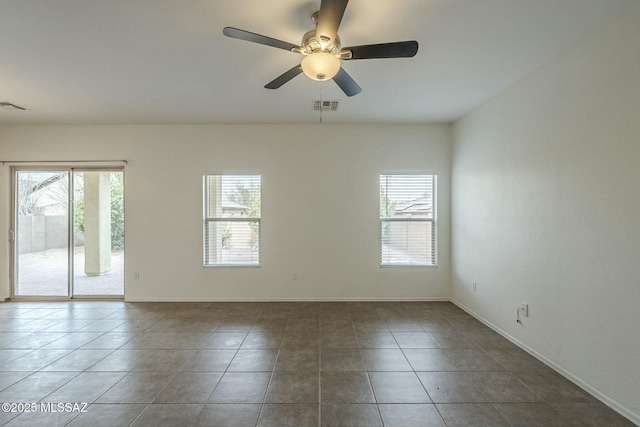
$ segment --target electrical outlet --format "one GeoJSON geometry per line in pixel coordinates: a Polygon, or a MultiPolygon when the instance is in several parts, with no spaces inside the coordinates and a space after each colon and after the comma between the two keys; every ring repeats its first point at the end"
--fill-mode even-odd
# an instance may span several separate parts
{"type": "Polygon", "coordinates": [[[473,281],[472,285],[473,287],[473,291],[476,292],[477,290],[477,285],[476,281],[473,281]]]}
{"type": "Polygon", "coordinates": [[[297,271],[294,271],[293,274],[293,280],[298,280],[298,275],[297,271]]]}
{"type": "Polygon", "coordinates": [[[528,303],[520,303],[518,307],[519,312],[522,317],[529,317],[528,303]]]}
{"type": "Polygon", "coordinates": [[[135,272],[134,274],[134,278],[135,280],[139,280],[140,276],[138,272],[135,272]]]}

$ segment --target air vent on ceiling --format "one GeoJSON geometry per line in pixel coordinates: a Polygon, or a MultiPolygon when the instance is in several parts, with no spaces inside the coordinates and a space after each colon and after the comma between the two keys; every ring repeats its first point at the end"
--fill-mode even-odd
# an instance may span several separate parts
{"type": "Polygon", "coordinates": [[[0,108],[11,111],[22,111],[27,109],[16,105],[9,102],[3,101],[1,102],[0,103],[0,108]]]}
{"type": "Polygon", "coordinates": [[[313,107],[314,111],[336,111],[338,107],[339,101],[314,100],[313,103],[313,107]]]}

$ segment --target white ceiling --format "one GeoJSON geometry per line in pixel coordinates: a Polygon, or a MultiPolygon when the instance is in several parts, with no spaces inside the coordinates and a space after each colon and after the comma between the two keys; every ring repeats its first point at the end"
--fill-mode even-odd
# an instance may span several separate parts
{"type": "Polygon", "coordinates": [[[282,50],[224,37],[221,29],[232,26],[298,44],[304,32],[314,28],[309,15],[319,8],[320,0],[0,0],[0,99],[29,108],[26,112],[0,111],[0,124],[296,123],[317,123],[320,115],[312,110],[313,99],[341,100],[338,112],[324,112],[324,122],[450,122],[473,110],[545,60],[589,32],[631,0],[350,0],[339,32],[344,46],[417,39],[420,50],[415,58],[343,61],[344,68],[363,87],[363,93],[348,99],[333,82],[317,83],[301,75],[277,90],[264,90],[263,85],[300,62],[299,55],[282,50]]]}

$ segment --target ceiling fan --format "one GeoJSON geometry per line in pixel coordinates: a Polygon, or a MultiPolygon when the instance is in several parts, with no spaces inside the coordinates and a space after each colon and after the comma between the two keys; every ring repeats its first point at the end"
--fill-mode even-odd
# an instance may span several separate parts
{"type": "Polygon", "coordinates": [[[418,48],[418,41],[406,41],[346,47],[342,49],[340,37],[337,33],[347,5],[348,0],[322,0],[320,10],[314,13],[312,17],[317,29],[309,31],[303,36],[301,46],[262,35],[231,27],[225,27],[222,33],[226,36],[286,50],[304,55],[300,64],[295,66],[267,84],[264,88],[271,89],[277,89],[297,76],[303,73],[313,80],[322,81],[333,79],[348,97],[356,95],[363,90],[344,69],[341,64],[341,60],[412,57],[416,55],[418,48]]]}

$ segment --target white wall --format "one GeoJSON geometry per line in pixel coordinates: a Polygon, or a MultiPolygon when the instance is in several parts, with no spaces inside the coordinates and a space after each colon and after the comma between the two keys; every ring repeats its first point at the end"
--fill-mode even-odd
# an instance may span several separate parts
{"type": "MultiPolygon", "coordinates": [[[[126,300],[155,300],[412,299],[448,299],[450,268],[449,219],[450,125],[330,125],[178,126],[0,126],[0,160],[128,160],[125,173],[126,227],[126,300]],[[439,264],[437,268],[379,268],[378,173],[386,171],[433,171],[439,174],[438,212],[439,264]],[[262,266],[258,268],[202,268],[202,174],[227,172],[258,172],[262,174],[262,266]],[[293,271],[298,272],[298,280],[293,280],[293,271]],[[133,280],[137,271],[141,279],[133,280]]],[[[9,230],[9,167],[0,168],[0,222],[5,230],[9,230]]],[[[0,246],[0,276],[5,296],[9,294],[8,246],[0,246]]]]}
{"type": "Polygon", "coordinates": [[[632,2],[630,6],[584,39],[548,61],[488,103],[455,124],[452,177],[452,293],[455,301],[524,345],[631,418],[640,423],[640,226],[640,2],[632,2]],[[516,323],[516,307],[519,302],[529,302],[530,315],[521,325],[516,323]],[[472,282],[477,280],[477,292],[472,290],[472,282]]]}

